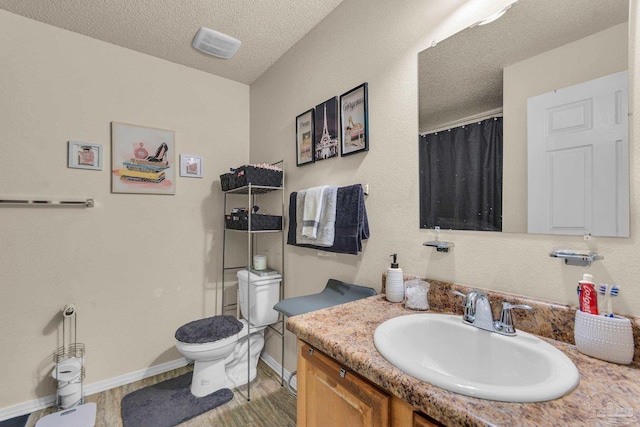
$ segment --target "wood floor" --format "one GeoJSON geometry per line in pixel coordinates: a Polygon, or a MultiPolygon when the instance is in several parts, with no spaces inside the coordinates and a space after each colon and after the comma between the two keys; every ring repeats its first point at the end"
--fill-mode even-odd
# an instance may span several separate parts
{"type": "MultiPolygon", "coordinates": [[[[287,386],[281,386],[280,377],[275,373],[260,360],[258,367],[258,374],[250,389],[251,400],[247,402],[247,385],[233,390],[234,398],[229,402],[213,410],[192,419],[180,425],[182,427],[204,427],[213,426],[236,427],[296,427],[296,399],[288,390],[287,386]]],[[[96,427],[122,427],[121,411],[121,400],[126,394],[144,387],[178,376],[191,370],[191,365],[136,382],[86,397],[85,402],[96,402],[97,408],[96,427]]],[[[55,411],[52,407],[30,414],[26,427],[33,427],[39,419],[55,411]]]]}

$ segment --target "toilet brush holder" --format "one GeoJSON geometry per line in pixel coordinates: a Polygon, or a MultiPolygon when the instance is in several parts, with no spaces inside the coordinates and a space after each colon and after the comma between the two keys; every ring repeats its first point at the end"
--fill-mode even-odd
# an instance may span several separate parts
{"type": "Polygon", "coordinates": [[[582,353],[596,358],[611,362],[622,364],[631,364],[634,354],[634,342],[631,321],[627,318],[619,316],[610,317],[599,315],[595,315],[576,310],[574,336],[577,349],[582,353]]]}

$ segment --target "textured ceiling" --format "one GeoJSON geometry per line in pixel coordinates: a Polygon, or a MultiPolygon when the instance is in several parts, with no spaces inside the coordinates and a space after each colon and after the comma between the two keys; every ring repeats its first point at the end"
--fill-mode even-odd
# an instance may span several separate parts
{"type": "Polygon", "coordinates": [[[262,1],[254,0],[191,0],[187,1],[165,0],[0,0],[0,8],[39,21],[97,39],[250,85],[255,80],[326,16],[340,4],[342,0],[315,0],[311,1],[277,0],[262,1]],[[231,59],[220,59],[197,51],[191,45],[196,32],[202,25],[241,40],[242,44],[237,54],[231,59]]]}
{"type": "Polygon", "coordinates": [[[627,0],[521,0],[511,7],[503,17],[490,24],[467,29],[441,42],[433,48],[428,48],[419,54],[419,80],[420,132],[439,127],[443,124],[473,114],[502,106],[502,71],[504,67],[627,21],[629,5],[627,0]]]}

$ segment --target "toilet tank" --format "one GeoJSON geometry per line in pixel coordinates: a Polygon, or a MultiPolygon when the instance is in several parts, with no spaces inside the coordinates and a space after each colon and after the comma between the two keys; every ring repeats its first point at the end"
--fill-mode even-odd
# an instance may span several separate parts
{"type": "Polygon", "coordinates": [[[246,270],[242,270],[237,273],[240,296],[240,305],[242,316],[249,321],[254,326],[265,326],[277,322],[279,313],[273,309],[274,305],[279,302],[280,296],[280,283],[282,279],[281,275],[258,276],[246,270]],[[248,305],[250,299],[250,311],[248,305]]]}

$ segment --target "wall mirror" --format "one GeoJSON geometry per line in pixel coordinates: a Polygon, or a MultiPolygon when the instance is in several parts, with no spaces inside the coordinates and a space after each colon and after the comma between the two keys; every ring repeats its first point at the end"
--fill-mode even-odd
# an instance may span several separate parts
{"type": "Polygon", "coordinates": [[[629,237],[628,77],[628,20],[629,2],[624,0],[519,0],[496,22],[471,27],[419,53],[420,227],[532,233],[629,237]],[[444,145],[445,151],[431,151],[444,145]]]}

